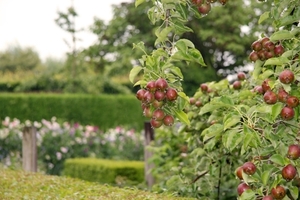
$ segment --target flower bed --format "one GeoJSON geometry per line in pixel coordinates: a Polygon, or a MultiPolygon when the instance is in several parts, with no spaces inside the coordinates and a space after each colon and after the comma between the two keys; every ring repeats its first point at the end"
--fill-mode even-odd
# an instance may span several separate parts
{"type": "Polygon", "coordinates": [[[54,117],[49,121],[44,119],[39,122],[35,121],[33,122],[29,121],[21,122],[17,119],[12,119],[6,117],[0,129],[0,159],[5,166],[19,168],[22,148],[22,129],[26,126],[34,126],[37,131],[38,163],[40,171],[43,171],[49,174],[60,174],[62,170],[64,161],[68,158],[83,157],[93,157],[120,160],[143,160],[144,140],[142,132],[136,132],[135,130],[124,127],[117,126],[119,127],[109,129],[105,132],[101,131],[98,127],[94,126],[86,125],[85,126],[77,123],[60,122],[54,117]]]}

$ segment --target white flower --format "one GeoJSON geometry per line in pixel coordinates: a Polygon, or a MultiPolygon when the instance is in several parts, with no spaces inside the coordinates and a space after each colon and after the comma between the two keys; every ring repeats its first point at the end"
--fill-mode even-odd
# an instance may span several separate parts
{"type": "Polygon", "coordinates": [[[68,148],[66,147],[61,147],[60,149],[62,153],[67,153],[68,152],[68,148]]]}
{"type": "Polygon", "coordinates": [[[62,156],[62,153],[60,152],[56,152],[56,154],[57,160],[61,160],[62,156]]]}

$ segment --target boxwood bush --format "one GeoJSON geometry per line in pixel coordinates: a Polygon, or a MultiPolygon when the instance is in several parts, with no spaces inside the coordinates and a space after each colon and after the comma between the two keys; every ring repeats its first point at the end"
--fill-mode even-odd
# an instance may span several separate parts
{"type": "Polygon", "coordinates": [[[78,122],[82,124],[87,124],[96,125],[103,130],[121,125],[127,125],[134,129],[142,130],[145,119],[142,114],[140,104],[134,95],[94,95],[72,94],[20,94],[0,93],[0,117],[2,121],[6,117],[17,118],[23,121],[27,120],[34,121],[39,121],[43,119],[49,120],[54,116],[59,119],[71,122],[78,122]]]}
{"type": "Polygon", "coordinates": [[[102,185],[98,183],[89,182],[72,178],[45,175],[38,173],[31,173],[20,171],[7,170],[0,168],[0,172],[1,176],[0,181],[0,199],[45,199],[58,200],[62,199],[67,200],[83,199],[94,200],[102,199],[109,200],[149,200],[193,200],[190,198],[182,198],[176,197],[170,194],[157,194],[132,188],[118,188],[107,185],[102,185]]]}
{"type": "Polygon", "coordinates": [[[144,162],[140,161],[122,161],[102,159],[90,158],[77,158],[73,159],[67,159],[64,164],[64,168],[63,175],[69,176],[74,178],[78,178],[89,181],[117,185],[121,186],[124,185],[128,186],[129,185],[136,185],[140,184],[144,182],[144,162]]]}

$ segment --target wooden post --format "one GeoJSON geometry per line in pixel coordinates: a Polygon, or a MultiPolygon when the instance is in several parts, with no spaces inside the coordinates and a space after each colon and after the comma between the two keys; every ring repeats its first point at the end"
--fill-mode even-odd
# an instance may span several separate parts
{"type": "Polygon", "coordinates": [[[23,131],[22,150],[22,154],[23,170],[26,171],[33,172],[37,172],[37,153],[36,134],[36,128],[34,127],[24,127],[23,131]]]}
{"type": "Polygon", "coordinates": [[[154,178],[150,172],[153,167],[154,169],[154,164],[150,164],[148,161],[148,159],[152,156],[152,152],[151,152],[147,150],[147,146],[151,144],[149,143],[154,140],[154,131],[152,127],[151,126],[150,122],[146,122],[144,123],[145,137],[145,147],[144,151],[145,167],[145,173],[146,185],[147,183],[149,190],[152,187],[155,181],[154,178]]]}

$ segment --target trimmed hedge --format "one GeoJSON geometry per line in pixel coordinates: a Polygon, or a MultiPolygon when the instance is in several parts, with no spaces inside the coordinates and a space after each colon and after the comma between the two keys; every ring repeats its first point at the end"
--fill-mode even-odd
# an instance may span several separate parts
{"type": "Polygon", "coordinates": [[[6,117],[17,118],[23,121],[27,120],[34,121],[39,121],[43,119],[49,120],[54,116],[59,119],[71,122],[78,122],[82,124],[86,124],[99,126],[99,128],[104,130],[121,125],[127,125],[140,131],[143,127],[145,119],[142,114],[142,110],[139,102],[134,95],[94,95],[72,94],[22,94],[0,93],[0,119],[2,120],[6,117]]]}
{"type": "Polygon", "coordinates": [[[192,200],[192,198],[183,198],[175,197],[170,194],[156,194],[131,188],[119,188],[85,181],[71,178],[54,176],[44,175],[37,173],[30,173],[21,171],[5,170],[0,168],[0,199],[6,200],[11,199],[41,199],[62,200],[60,199],[69,200],[83,199],[90,200],[129,200],[179,200],[192,200]]]}
{"type": "Polygon", "coordinates": [[[91,158],[76,158],[74,159],[67,159],[64,164],[64,168],[63,175],[84,180],[95,182],[111,184],[116,185],[118,179],[125,179],[125,181],[129,181],[133,184],[139,184],[144,182],[144,162],[140,161],[124,161],[110,160],[91,158]]]}

